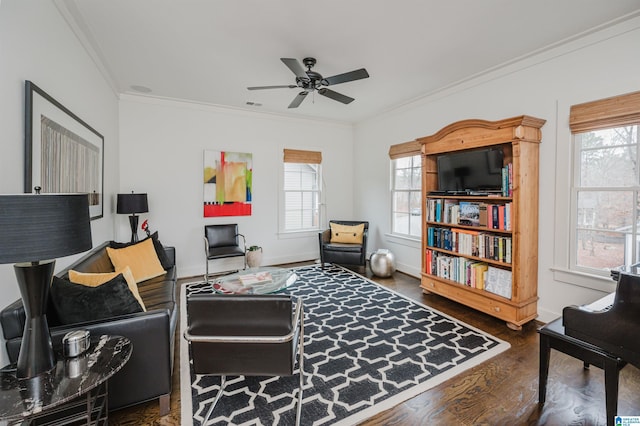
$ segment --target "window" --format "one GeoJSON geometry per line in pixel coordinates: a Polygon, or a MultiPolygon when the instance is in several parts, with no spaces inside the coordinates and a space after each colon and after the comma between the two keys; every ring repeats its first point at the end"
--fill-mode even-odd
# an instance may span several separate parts
{"type": "Polygon", "coordinates": [[[407,157],[403,157],[391,160],[391,181],[392,203],[391,211],[392,223],[392,233],[418,238],[421,238],[422,210],[422,202],[421,187],[422,183],[421,172],[421,155],[414,155],[407,157]]]}
{"type": "Polygon", "coordinates": [[[321,152],[284,149],[282,221],[284,232],[311,231],[317,231],[321,220],[320,215],[321,185],[321,152]]]}
{"type": "Polygon", "coordinates": [[[572,270],[605,276],[609,276],[609,270],[623,265],[629,266],[640,261],[640,232],[639,228],[640,204],[640,174],[638,170],[640,163],[639,135],[640,121],[640,92],[580,105],[571,107],[570,127],[573,134],[573,165],[571,199],[571,239],[569,261],[572,270]]]}

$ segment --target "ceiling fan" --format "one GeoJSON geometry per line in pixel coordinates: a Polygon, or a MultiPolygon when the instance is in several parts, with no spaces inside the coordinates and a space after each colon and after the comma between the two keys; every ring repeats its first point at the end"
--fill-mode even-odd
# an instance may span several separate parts
{"type": "Polygon", "coordinates": [[[308,57],[303,59],[303,63],[307,68],[306,72],[301,64],[295,58],[281,58],[281,60],[296,76],[296,84],[284,85],[248,87],[247,90],[257,90],[283,88],[299,88],[303,89],[293,100],[287,108],[297,108],[310,92],[316,91],[321,95],[342,103],[348,104],[355,99],[329,89],[323,86],[328,86],[357,80],[370,77],[368,73],[364,68],[324,78],[321,74],[311,70],[317,62],[315,58],[308,57]]]}

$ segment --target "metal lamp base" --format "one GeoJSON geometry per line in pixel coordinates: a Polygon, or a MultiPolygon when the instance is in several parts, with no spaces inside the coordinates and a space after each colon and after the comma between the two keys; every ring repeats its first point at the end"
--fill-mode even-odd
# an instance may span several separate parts
{"type": "Polygon", "coordinates": [[[139,241],[137,231],[139,216],[138,216],[134,214],[129,216],[130,225],[132,234],[131,237],[131,243],[134,243],[139,241]]]}
{"type": "Polygon", "coordinates": [[[56,362],[52,345],[46,314],[49,291],[55,266],[55,259],[51,261],[15,264],[14,269],[22,298],[26,319],[17,365],[16,378],[32,378],[52,370],[55,366],[56,362]]]}

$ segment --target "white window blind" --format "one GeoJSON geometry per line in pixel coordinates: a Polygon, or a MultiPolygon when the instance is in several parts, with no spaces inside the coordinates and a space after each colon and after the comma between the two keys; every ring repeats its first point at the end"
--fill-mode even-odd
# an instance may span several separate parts
{"type": "Polygon", "coordinates": [[[287,232],[319,230],[320,221],[321,177],[321,165],[322,157],[320,152],[284,149],[283,178],[283,203],[282,207],[283,225],[283,231],[287,232]]]}

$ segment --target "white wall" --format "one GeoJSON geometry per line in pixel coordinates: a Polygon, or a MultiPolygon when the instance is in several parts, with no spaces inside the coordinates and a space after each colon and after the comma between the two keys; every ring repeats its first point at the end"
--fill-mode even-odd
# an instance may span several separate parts
{"type": "MultiPolygon", "coordinates": [[[[120,137],[122,148],[120,160],[122,191],[148,192],[149,213],[141,216],[140,222],[147,218],[153,231],[158,230],[161,242],[176,247],[178,272],[181,277],[204,274],[203,228],[205,224],[238,223],[240,232],[245,235],[248,245],[259,245],[263,247],[265,265],[313,259],[318,257],[317,233],[295,237],[278,235],[278,205],[283,148],[318,150],[322,152],[325,199],[329,218],[352,219],[353,126],[328,122],[286,118],[280,116],[136,96],[122,96],[120,104],[120,137]],[[251,216],[203,218],[203,154],[204,150],[247,152],[253,154],[253,196],[251,216]]],[[[117,228],[118,240],[128,240],[130,233],[127,218],[119,217],[117,228]]]]}
{"type": "MultiPolygon", "coordinates": [[[[92,235],[94,244],[113,238],[113,203],[111,199],[118,186],[118,129],[117,98],[79,43],[51,1],[32,2],[21,0],[4,0],[0,7],[0,127],[3,136],[0,142],[0,193],[23,193],[24,159],[24,80],[30,80],[102,134],[105,139],[105,176],[105,218],[92,221],[92,235]]],[[[20,298],[12,265],[0,265],[0,279],[3,289],[0,293],[0,308],[20,298]]],[[[75,260],[78,255],[57,260],[57,270],[75,260]]],[[[7,363],[3,340],[0,352],[0,365],[7,363]]]]}
{"type": "MultiPolygon", "coordinates": [[[[568,119],[570,105],[629,92],[640,90],[640,57],[637,53],[640,45],[640,19],[636,19],[588,36],[563,47],[545,52],[489,74],[478,77],[399,109],[359,124],[355,130],[355,149],[359,154],[359,163],[368,165],[356,168],[355,183],[355,213],[365,216],[380,228],[373,236],[379,239],[371,244],[394,249],[399,263],[409,272],[420,271],[420,248],[402,247],[384,235],[390,230],[388,152],[389,145],[409,141],[419,137],[430,135],[452,122],[471,118],[495,120],[522,115],[529,115],[545,119],[540,158],[539,266],[539,318],[545,322],[559,316],[563,306],[595,300],[604,293],[558,281],[553,272],[554,256],[555,209],[565,207],[556,205],[556,199],[563,200],[568,197],[568,186],[562,186],[563,193],[556,194],[556,178],[563,178],[571,162],[565,149],[570,142],[568,119]],[[556,162],[562,175],[556,177],[556,162]]],[[[611,284],[603,286],[603,291],[613,291],[611,284]]]]}

